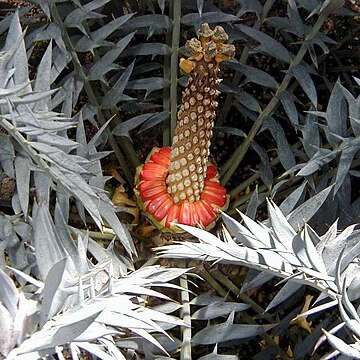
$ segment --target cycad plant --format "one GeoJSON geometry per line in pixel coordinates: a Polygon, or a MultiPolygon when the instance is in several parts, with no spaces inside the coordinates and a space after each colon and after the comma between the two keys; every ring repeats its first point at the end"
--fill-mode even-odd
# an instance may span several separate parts
{"type": "MultiPolygon", "coordinates": [[[[113,0],[30,0],[0,9],[0,278],[0,352],[3,357],[28,359],[49,356],[80,358],[90,353],[99,358],[201,358],[205,359],[230,358],[313,358],[358,357],[358,240],[359,200],[357,179],[359,175],[359,96],[358,59],[359,6],[354,1],[238,0],[215,1],[113,0]],[[181,159],[192,159],[192,147],[180,158],[168,147],[195,124],[185,122],[185,102],[181,108],[181,91],[190,108],[197,107],[196,122],[201,123],[203,89],[190,96],[185,93],[200,66],[223,62],[221,84],[207,76],[194,79],[198,88],[204,80],[215,86],[209,106],[211,129],[204,129],[206,158],[200,158],[195,174],[184,168],[180,176],[204,180],[206,204],[197,205],[197,189],[186,192],[176,178],[181,159]],[[148,155],[156,157],[153,147],[162,148],[174,174],[161,191],[185,198],[168,217],[169,203],[152,204],[155,219],[177,230],[186,231],[201,242],[184,242],[159,248],[161,257],[173,257],[169,266],[153,264],[157,260],[144,251],[161,238],[161,232],[145,225],[147,206],[153,199],[152,186],[137,184],[136,168],[145,163],[148,155]],[[140,218],[134,209],[136,192],[146,191],[140,218]],[[119,185],[121,201],[113,205],[110,193],[119,185]],[[192,266],[205,282],[187,274],[186,265],[192,266]],[[216,225],[212,233],[203,230],[208,224],[216,225]],[[228,209],[215,224],[219,209],[228,209]],[[176,258],[198,260],[186,264],[176,258]],[[280,276],[280,288],[271,288],[280,276]],[[309,295],[316,298],[309,308],[309,295]],[[244,276],[243,266],[251,268],[244,276]],[[210,267],[199,265],[210,260],[210,267]],[[219,263],[232,264],[224,269],[219,263]]],[[[172,241],[183,241],[186,236],[166,235],[172,241]]]]}

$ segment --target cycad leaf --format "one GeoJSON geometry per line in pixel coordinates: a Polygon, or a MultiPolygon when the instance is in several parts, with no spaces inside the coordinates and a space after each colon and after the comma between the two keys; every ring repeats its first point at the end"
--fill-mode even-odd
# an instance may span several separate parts
{"type": "Polygon", "coordinates": [[[92,50],[96,47],[103,45],[112,44],[105,41],[106,38],[130,19],[134,14],[127,14],[118,18],[117,18],[103,26],[98,29],[90,34],[90,38],[87,36],[83,36],[78,42],[75,47],[76,51],[82,52],[86,52],[92,50]]]}
{"type": "Polygon", "coordinates": [[[305,124],[301,129],[303,137],[303,141],[302,141],[306,154],[310,157],[314,156],[317,150],[320,146],[320,138],[316,115],[309,113],[306,116],[305,120],[305,124]]]}
{"type": "Polygon", "coordinates": [[[341,339],[323,329],[324,334],[325,333],[326,337],[331,345],[340,352],[345,355],[353,359],[360,359],[360,351],[351,346],[346,343],[341,339]]]}
{"type": "Polygon", "coordinates": [[[14,320],[17,312],[17,299],[18,291],[10,277],[5,273],[3,269],[0,269],[0,278],[1,282],[0,291],[0,303],[5,306],[5,307],[14,320]]]}
{"type": "Polygon", "coordinates": [[[236,25],[236,27],[248,36],[259,42],[261,45],[256,47],[253,51],[258,52],[262,52],[274,57],[284,62],[289,63],[291,62],[291,57],[287,49],[279,42],[270,36],[254,28],[243,25],[236,25]]]}
{"type": "Polygon", "coordinates": [[[346,101],[341,88],[339,79],[335,84],[332,90],[329,100],[327,109],[325,114],[328,126],[329,132],[329,143],[334,146],[339,143],[339,138],[333,135],[345,137],[347,132],[347,110],[346,101]]]}
{"type": "Polygon", "coordinates": [[[219,343],[232,340],[237,340],[244,339],[258,335],[263,333],[272,328],[275,325],[255,325],[233,324],[234,313],[232,313],[226,322],[221,324],[213,325],[208,326],[198,332],[193,336],[192,341],[193,345],[207,345],[219,343]]]}
{"type": "Polygon", "coordinates": [[[102,101],[102,107],[106,109],[109,109],[115,107],[122,99],[127,100],[126,95],[122,94],[127,85],[130,77],[133,71],[134,66],[134,62],[132,62],[126,69],[114,85],[106,94],[102,101]]]}
{"type": "Polygon", "coordinates": [[[269,74],[262,70],[249,66],[238,63],[233,62],[229,62],[229,67],[230,67],[246,76],[247,81],[251,82],[267,87],[274,89],[277,89],[278,85],[278,84],[274,78],[269,74]]]}
{"type": "MultiPolygon", "coordinates": [[[[48,91],[50,90],[51,78],[52,53],[52,43],[51,40],[44,54],[38,67],[37,75],[35,80],[34,91],[41,92],[48,91]]],[[[36,103],[36,110],[48,110],[50,107],[50,96],[41,101],[36,103]]]]}
{"type": "Polygon", "coordinates": [[[243,311],[251,307],[251,305],[231,302],[220,301],[222,302],[214,302],[196,311],[192,316],[192,320],[208,320],[227,315],[234,311],[235,313],[238,312],[243,311]]]}
{"type": "Polygon", "coordinates": [[[139,126],[146,121],[151,118],[154,114],[152,113],[146,113],[148,114],[144,114],[136,116],[116,126],[113,130],[113,134],[117,136],[125,136],[130,138],[130,136],[129,132],[139,126]]]}
{"type": "Polygon", "coordinates": [[[171,49],[167,44],[159,43],[142,43],[144,44],[139,44],[127,49],[124,53],[123,55],[126,56],[138,56],[153,55],[153,57],[156,55],[166,55],[170,54],[171,50],[171,49]]]}
{"type": "Polygon", "coordinates": [[[351,94],[349,90],[348,90],[342,86],[341,87],[342,91],[348,103],[349,115],[350,123],[355,136],[359,136],[360,134],[360,95],[356,98],[351,94]]]}
{"type": "Polygon", "coordinates": [[[31,162],[30,157],[26,156],[19,155],[15,157],[14,165],[15,163],[16,181],[16,185],[19,198],[22,211],[23,211],[25,218],[27,218],[29,201],[30,172],[31,162]]]}
{"type": "Polygon", "coordinates": [[[297,230],[303,227],[304,223],[308,222],[312,218],[322,205],[327,198],[331,191],[333,186],[328,187],[312,197],[289,214],[287,217],[288,221],[291,225],[293,229],[297,230]]]}
{"type": "Polygon", "coordinates": [[[290,281],[289,281],[285,283],[285,284],[276,295],[270,303],[265,310],[265,313],[269,311],[280,304],[294,295],[302,286],[302,284],[297,283],[290,281]]]}
{"type": "Polygon", "coordinates": [[[356,138],[351,141],[347,141],[342,151],[340,156],[336,173],[335,183],[334,190],[334,195],[340,189],[353,163],[354,156],[356,155],[360,147],[360,138],[356,138]]]}
{"type": "MultiPolygon", "coordinates": [[[[18,14],[18,12],[16,12],[12,20],[7,36],[5,44],[3,51],[10,49],[14,44],[19,44],[15,54],[12,58],[12,62],[11,66],[16,69],[13,76],[15,84],[29,83],[28,64],[25,43],[23,40],[23,36],[18,14]]],[[[28,90],[30,90],[30,86],[29,84],[28,90]]]]}
{"type": "Polygon", "coordinates": [[[296,109],[295,103],[294,96],[290,93],[287,91],[284,91],[280,92],[279,97],[286,113],[288,117],[293,125],[299,125],[298,114],[297,107],[296,109]]]}
{"type": "Polygon", "coordinates": [[[236,16],[219,11],[220,12],[207,12],[200,15],[199,13],[192,13],[184,15],[181,19],[181,22],[186,25],[191,25],[197,27],[202,23],[206,22],[207,23],[211,24],[212,23],[227,22],[238,21],[238,18],[236,16]]]}
{"type": "Polygon", "coordinates": [[[307,176],[312,174],[316,171],[318,170],[324,165],[328,163],[334,159],[340,150],[333,150],[320,148],[306,164],[297,174],[297,176],[307,176]]]}
{"type": "Polygon", "coordinates": [[[106,73],[114,69],[113,63],[123,51],[129,43],[135,34],[135,32],[133,32],[120,39],[113,48],[105,53],[90,69],[89,74],[89,78],[92,80],[98,80],[102,78],[106,73]]]}
{"type": "Polygon", "coordinates": [[[309,74],[309,73],[304,66],[300,65],[294,65],[296,66],[291,66],[289,70],[289,73],[294,76],[299,83],[302,88],[311,101],[314,107],[316,108],[317,106],[317,94],[315,86],[309,74]]]}
{"type": "Polygon", "coordinates": [[[34,246],[36,249],[36,253],[37,265],[42,279],[46,279],[47,275],[54,264],[64,259],[67,255],[65,250],[60,246],[48,208],[44,206],[40,203],[36,210],[35,216],[33,218],[34,246]]]}
{"type": "Polygon", "coordinates": [[[156,77],[152,77],[148,78],[140,79],[129,81],[126,87],[127,89],[138,90],[146,90],[146,93],[144,98],[146,99],[147,97],[151,92],[165,88],[168,85],[164,78],[156,77]]]}
{"type": "MultiPolygon", "coordinates": [[[[53,302],[55,298],[56,300],[55,293],[58,291],[64,275],[66,264],[68,260],[66,257],[52,266],[45,280],[45,285],[42,293],[43,297],[43,300],[40,313],[40,321],[42,325],[53,315],[53,302]]],[[[56,311],[59,309],[59,304],[55,304],[56,311]]],[[[63,298],[61,303],[63,305],[63,298]]]]}

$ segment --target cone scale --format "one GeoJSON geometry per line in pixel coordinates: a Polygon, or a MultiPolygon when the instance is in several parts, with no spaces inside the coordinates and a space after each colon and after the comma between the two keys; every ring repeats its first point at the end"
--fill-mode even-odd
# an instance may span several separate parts
{"type": "Polygon", "coordinates": [[[220,93],[216,88],[217,84],[221,81],[218,77],[220,63],[230,59],[234,54],[235,49],[233,45],[225,44],[228,38],[223,28],[218,26],[212,31],[206,23],[201,25],[197,38],[190,39],[185,45],[185,49],[190,56],[186,59],[180,59],[180,69],[189,75],[187,86],[183,92],[181,105],[177,115],[177,123],[171,147],[155,148],[148,157],[145,163],[138,168],[135,180],[135,191],[138,201],[144,212],[156,226],[165,231],[180,232],[180,228],[175,225],[177,223],[208,228],[212,226],[220,211],[226,208],[228,203],[228,197],[225,190],[220,184],[216,167],[209,162],[211,138],[218,104],[216,99],[220,93]]]}

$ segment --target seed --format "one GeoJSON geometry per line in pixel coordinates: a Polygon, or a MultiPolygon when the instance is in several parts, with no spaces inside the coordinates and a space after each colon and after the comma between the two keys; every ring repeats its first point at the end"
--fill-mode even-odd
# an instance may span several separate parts
{"type": "Polygon", "coordinates": [[[199,135],[202,139],[205,135],[205,131],[203,130],[201,130],[199,134],[199,135]]]}
{"type": "Polygon", "coordinates": [[[179,182],[177,185],[177,189],[180,191],[184,190],[184,183],[183,182],[179,182]]]}
{"type": "Polygon", "coordinates": [[[210,99],[209,98],[205,98],[203,101],[204,106],[208,106],[210,103],[210,99]]]}
{"type": "Polygon", "coordinates": [[[179,140],[177,135],[176,134],[173,138],[173,143],[177,143],[178,141],[179,140]]]}
{"type": "Polygon", "coordinates": [[[179,148],[179,152],[182,154],[185,153],[185,147],[184,146],[180,146],[179,148]]]}
{"type": "Polygon", "coordinates": [[[185,137],[189,137],[190,135],[190,130],[188,129],[187,128],[184,132],[185,137]]]}
{"type": "Polygon", "coordinates": [[[173,174],[169,174],[169,176],[167,178],[167,182],[170,183],[171,183],[175,181],[175,175],[173,174]]]}
{"type": "Polygon", "coordinates": [[[202,139],[200,143],[201,147],[205,147],[206,141],[205,139],[202,139]]]}
{"type": "Polygon", "coordinates": [[[192,145],[191,142],[187,142],[185,145],[186,150],[190,150],[192,145]]]}
{"type": "Polygon", "coordinates": [[[187,159],[190,161],[192,161],[194,157],[192,153],[188,153],[190,154],[187,154],[187,159]]]}
{"type": "Polygon", "coordinates": [[[179,141],[182,141],[184,137],[184,136],[181,132],[178,136],[179,141]]]}
{"type": "Polygon", "coordinates": [[[197,164],[201,164],[202,160],[201,156],[198,156],[195,161],[197,164]]]}
{"type": "Polygon", "coordinates": [[[186,199],[186,195],[185,192],[181,192],[179,195],[179,196],[181,200],[185,200],[186,199]]]}
{"type": "Polygon", "coordinates": [[[173,202],[175,203],[179,203],[180,200],[178,196],[176,195],[174,196],[173,197],[173,202]]]}
{"type": "Polygon", "coordinates": [[[200,184],[204,179],[204,177],[200,172],[199,176],[199,180],[200,184]]]}
{"type": "MultiPolygon", "coordinates": [[[[203,171],[203,167],[202,166],[198,166],[197,171],[198,174],[201,174],[203,171]]],[[[202,184],[199,178],[200,183],[200,187],[201,187],[201,183],[202,184]]]]}
{"type": "Polygon", "coordinates": [[[192,132],[196,132],[197,131],[197,127],[196,124],[193,124],[191,127],[192,132]]]}
{"type": "MultiPolygon", "coordinates": [[[[209,93],[211,96],[215,95],[215,90],[213,89],[211,89],[209,93]]],[[[211,79],[210,80],[211,82],[211,79]]]]}
{"type": "Polygon", "coordinates": [[[204,90],[206,93],[210,91],[210,87],[205,87],[204,90]]]}
{"type": "Polygon", "coordinates": [[[188,178],[187,177],[184,181],[185,188],[186,187],[192,186],[191,185],[191,180],[188,178]]]}
{"type": "Polygon", "coordinates": [[[190,87],[190,90],[194,92],[195,90],[196,92],[196,87],[193,83],[190,87]]]}
{"type": "Polygon", "coordinates": [[[195,136],[193,138],[193,143],[196,144],[198,143],[198,138],[199,137],[195,136]]]}
{"type": "Polygon", "coordinates": [[[202,116],[198,118],[198,125],[201,126],[204,124],[204,119],[202,116]]]}
{"type": "Polygon", "coordinates": [[[203,95],[200,93],[199,92],[196,96],[197,100],[201,101],[203,99],[203,95]]]}
{"type": "Polygon", "coordinates": [[[193,105],[191,106],[195,105],[196,101],[195,97],[191,97],[189,100],[190,105],[193,105]]]}
{"type": "Polygon", "coordinates": [[[205,118],[209,119],[210,118],[212,117],[212,111],[208,110],[206,110],[205,114],[205,118]]]}
{"type": "Polygon", "coordinates": [[[199,184],[200,183],[196,182],[194,183],[193,183],[192,187],[194,190],[194,194],[198,193],[198,194],[200,193],[199,188],[199,184]]]}
{"type": "Polygon", "coordinates": [[[174,167],[176,170],[180,169],[180,163],[177,161],[174,162],[174,167]]]}
{"type": "Polygon", "coordinates": [[[192,81],[193,83],[194,78],[193,80],[193,77],[190,76],[188,80],[190,84],[192,81]]]}
{"type": "Polygon", "coordinates": [[[194,120],[198,117],[197,116],[196,112],[191,112],[190,114],[190,118],[193,120],[194,120]]]}
{"type": "Polygon", "coordinates": [[[186,194],[187,196],[191,196],[193,193],[193,189],[190,187],[189,186],[186,190],[186,194]]]}
{"type": "Polygon", "coordinates": [[[194,150],[195,155],[199,155],[200,153],[200,148],[198,147],[197,146],[194,150]]]}
{"type": "Polygon", "coordinates": [[[201,152],[202,156],[205,157],[207,155],[208,151],[207,149],[203,148],[201,152]]]}
{"type": "Polygon", "coordinates": [[[189,118],[190,117],[186,116],[184,118],[184,124],[187,124],[189,122],[189,118]]]}
{"type": "Polygon", "coordinates": [[[194,190],[194,194],[195,196],[199,196],[200,195],[200,191],[198,188],[194,190]]]}
{"type": "Polygon", "coordinates": [[[195,173],[194,172],[191,176],[191,180],[195,182],[196,181],[198,180],[198,175],[195,173]]]}
{"type": "Polygon", "coordinates": [[[187,102],[185,102],[184,107],[186,111],[190,106],[191,105],[187,102]]]}
{"type": "Polygon", "coordinates": [[[199,199],[194,198],[196,197],[192,195],[188,197],[188,199],[190,202],[194,202],[198,200],[199,199]]]}
{"type": "Polygon", "coordinates": [[[218,106],[218,102],[214,100],[212,101],[211,102],[211,106],[215,108],[218,106]]]}
{"type": "Polygon", "coordinates": [[[189,167],[189,171],[192,172],[196,170],[196,168],[195,164],[191,164],[189,167]]]}
{"type": "Polygon", "coordinates": [[[202,106],[198,106],[197,109],[198,112],[201,113],[204,111],[204,107],[202,106]]]}
{"type": "Polygon", "coordinates": [[[175,193],[177,190],[177,186],[176,185],[172,185],[171,188],[172,193],[175,193]]]}
{"type": "Polygon", "coordinates": [[[182,170],[182,175],[185,177],[189,176],[189,170],[185,168],[185,169],[182,170]]]}
{"type": "Polygon", "coordinates": [[[184,157],[179,160],[181,165],[184,166],[186,165],[187,161],[185,157],[184,157]]]}
{"type": "Polygon", "coordinates": [[[178,181],[182,180],[182,176],[180,172],[176,172],[178,173],[175,173],[175,177],[176,181],[178,181]]]}

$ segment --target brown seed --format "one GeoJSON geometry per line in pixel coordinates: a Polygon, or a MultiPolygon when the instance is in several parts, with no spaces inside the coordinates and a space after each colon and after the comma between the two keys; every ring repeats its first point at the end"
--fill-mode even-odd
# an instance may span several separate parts
{"type": "Polygon", "coordinates": [[[179,161],[182,166],[185,166],[187,163],[187,161],[185,157],[184,157],[179,160],[179,161]]]}
{"type": "Polygon", "coordinates": [[[190,114],[190,118],[193,120],[194,120],[198,117],[197,116],[196,112],[191,112],[190,114]]]}

